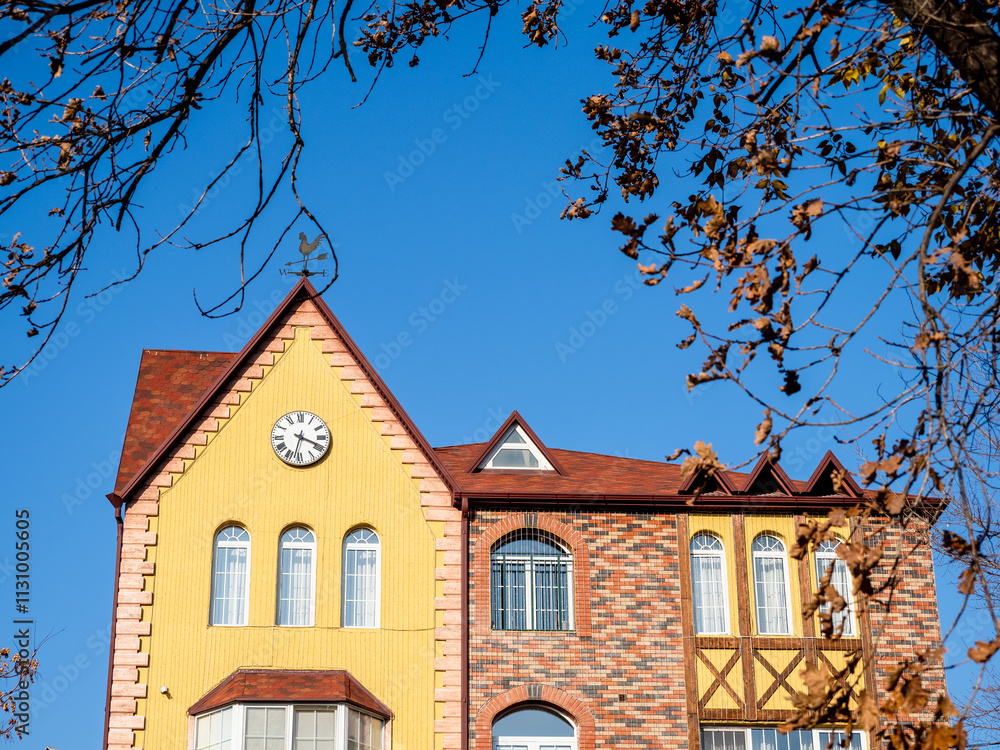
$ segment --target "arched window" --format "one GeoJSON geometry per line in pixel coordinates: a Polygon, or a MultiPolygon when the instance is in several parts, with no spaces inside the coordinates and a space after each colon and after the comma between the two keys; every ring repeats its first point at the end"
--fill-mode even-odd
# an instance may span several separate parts
{"type": "Polygon", "coordinates": [[[314,625],[315,557],[315,536],[309,529],[302,527],[294,527],[285,531],[280,538],[279,561],[279,588],[277,624],[288,626],[310,626],[314,625]]]}
{"type": "Polygon", "coordinates": [[[757,633],[763,635],[792,635],[791,601],[785,545],[778,537],[763,533],[753,541],[752,550],[757,626],[757,633]]]}
{"type": "Polygon", "coordinates": [[[370,528],[359,528],[348,534],[344,542],[343,557],[342,606],[342,627],[375,628],[379,627],[380,545],[378,535],[370,528]]]}
{"type": "Polygon", "coordinates": [[[566,717],[549,709],[538,707],[529,707],[508,712],[494,722],[492,730],[493,750],[577,750],[576,728],[566,717]]]}
{"type": "Polygon", "coordinates": [[[515,531],[496,542],[491,551],[491,594],[492,628],[499,630],[541,630],[562,631],[572,629],[572,556],[556,537],[540,529],[528,528],[515,531]]]}
{"type": "MultiPolygon", "coordinates": [[[[845,561],[839,558],[836,552],[841,540],[828,540],[821,543],[817,548],[815,554],[815,564],[817,585],[832,568],[830,582],[834,587],[839,595],[846,601],[847,606],[839,612],[832,612],[832,622],[835,633],[843,626],[842,635],[846,637],[855,637],[855,619],[853,615],[853,596],[851,579],[847,569],[845,561]]],[[[822,606],[821,611],[829,612],[831,608],[829,604],[822,606]]]]}
{"type": "Polygon", "coordinates": [[[250,563],[250,534],[238,525],[231,525],[223,528],[215,535],[213,557],[211,625],[241,626],[247,624],[248,618],[249,573],[250,563]]]}
{"type": "Polygon", "coordinates": [[[723,545],[717,536],[707,533],[697,533],[690,542],[692,590],[694,609],[695,630],[696,634],[723,634],[729,632],[729,625],[725,562],[723,545]]]}

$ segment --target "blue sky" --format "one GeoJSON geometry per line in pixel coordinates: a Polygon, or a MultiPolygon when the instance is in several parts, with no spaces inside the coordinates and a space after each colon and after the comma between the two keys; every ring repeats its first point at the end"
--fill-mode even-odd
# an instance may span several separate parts
{"type": "MultiPolygon", "coordinates": [[[[699,368],[704,353],[674,347],[686,333],[669,281],[653,289],[641,285],[634,262],[617,252],[608,211],[583,223],[559,221],[558,166],[595,141],[579,100],[611,85],[603,65],[593,62],[587,3],[577,3],[564,23],[568,38],[557,49],[522,49],[517,16],[502,12],[478,75],[463,78],[478,54],[473,39],[462,33],[422,50],[420,67],[388,70],[365,106],[352,108],[365,94],[364,84],[351,86],[337,67],[305,97],[307,154],[299,187],[336,242],[342,276],[324,297],[433,446],[483,440],[516,408],[549,446],[655,460],[699,440],[711,441],[724,462],[737,465],[757,455],[751,439],[762,410],[729,386],[713,384],[688,394],[683,377],[699,368]]],[[[2,508],[10,529],[17,509],[30,511],[31,607],[41,663],[27,747],[90,748],[101,743],[114,567],[115,522],[106,494],[112,490],[142,348],[237,351],[292,284],[273,264],[249,287],[243,311],[214,321],[200,316],[191,299],[219,302],[239,283],[234,249],[158,250],[138,279],[89,299],[83,295],[131,273],[135,262],[129,239],[107,232],[96,240],[58,337],[37,365],[0,391],[9,423],[2,508]]],[[[166,161],[139,199],[144,230],[166,229],[218,169],[241,114],[226,106],[208,106],[206,119],[188,130],[189,146],[166,161]]],[[[787,441],[782,464],[793,478],[807,478],[826,450],[833,448],[850,469],[859,462],[829,429],[796,434],[787,441]]],[[[210,197],[189,236],[210,230],[245,209],[248,167],[210,197]]],[[[893,372],[868,365],[847,378],[840,394],[862,405],[873,400],[879,387],[898,388],[893,372]]],[[[14,613],[14,540],[9,532],[0,542],[0,612],[14,613]]],[[[292,204],[287,203],[263,224],[249,245],[255,258],[269,248],[292,204]]],[[[23,330],[8,317],[1,339],[6,361],[25,351],[23,330]]],[[[663,169],[660,192],[692,193],[678,173],[663,169]]],[[[314,232],[303,223],[279,251],[279,263],[297,259],[297,231],[314,232]]],[[[838,252],[842,238],[818,237],[816,252],[838,252]]],[[[874,280],[857,280],[859,295],[874,280]]]]}

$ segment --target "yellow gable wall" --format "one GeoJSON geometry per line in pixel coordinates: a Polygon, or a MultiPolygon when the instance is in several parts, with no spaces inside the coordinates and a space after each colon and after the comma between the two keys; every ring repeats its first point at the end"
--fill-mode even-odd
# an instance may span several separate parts
{"type": "Polygon", "coordinates": [[[188,731],[187,708],[239,667],[347,669],[393,711],[392,742],[396,748],[434,748],[435,626],[435,533],[442,524],[426,522],[415,482],[370,418],[321,353],[319,343],[309,340],[308,329],[300,329],[271,369],[199,454],[161,495],[156,526],[155,575],[146,579],[152,585],[153,604],[142,612],[152,626],[152,637],[143,639],[150,667],[140,670],[140,681],[150,685],[147,699],[140,702],[138,713],[146,716],[146,730],[137,732],[136,746],[152,750],[184,748],[188,731]],[[340,628],[342,541],[349,531],[361,524],[374,528],[381,540],[381,628],[373,630],[340,628]],[[315,628],[276,627],[278,541],[282,531],[293,523],[308,526],[317,535],[315,628]],[[234,521],[251,533],[249,624],[244,627],[209,626],[213,538],[218,529],[234,521]],[[325,420],[332,434],[328,455],[313,467],[292,468],[275,457],[269,442],[271,427],[281,415],[294,410],[311,411],[325,420]]]}

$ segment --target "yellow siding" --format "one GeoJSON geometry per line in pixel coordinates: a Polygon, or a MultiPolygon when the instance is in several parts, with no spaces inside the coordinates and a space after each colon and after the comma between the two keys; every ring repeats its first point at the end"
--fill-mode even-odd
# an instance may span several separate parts
{"type": "Polygon", "coordinates": [[[738,609],[736,562],[734,553],[735,543],[732,515],[693,515],[689,517],[689,542],[698,532],[711,532],[720,538],[723,544],[725,552],[729,625],[729,634],[739,634],[737,617],[738,609]]]}
{"type": "Polygon", "coordinates": [[[790,558],[787,554],[794,542],[794,518],[790,516],[766,516],[746,515],[744,521],[748,584],[750,603],[751,631],[756,634],[756,608],[753,572],[752,542],[757,536],[766,532],[777,536],[785,544],[787,569],[789,581],[793,635],[802,637],[802,609],[799,592],[798,562],[790,558]]]}
{"type": "Polygon", "coordinates": [[[154,607],[144,607],[143,618],[152,622],[144,746],[146,750],[175,750],[186,746],[188,708],[239,667],[347,669],[395,712],[391,742],[398,749],[434,747],[435,567],[435,525],[425,520],[416,483],[382,435],[321,353],[302,328],[285,352],[214,437],[160,498],[155,576],[146,579],[153,587],[154,607]],[[374,630],[340,629],[341,540],[359,523],[375,528],[381,540],[381,628],[374,630]],[[245,627],[209,626],[213,537],[218,529],[232,521],[243,525],[251,535],[249,625],[245,627]],[[291,523],[311,528],[317,537],[315,627],[295,628],[275,626],[279,535],[291,523]],[[268,442],[272,425],[281,415],[292,410],[312,411],[324,419],[331,430],[331,448],[319,465],[293,469],[276,458],[268,442]],[[160,694],[160,685],[169,688],[169,697],[160,694]]]}

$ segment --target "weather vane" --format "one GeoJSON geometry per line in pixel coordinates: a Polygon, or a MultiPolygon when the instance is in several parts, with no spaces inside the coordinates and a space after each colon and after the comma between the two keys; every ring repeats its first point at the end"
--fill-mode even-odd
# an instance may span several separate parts
{"type": "Polygon", "coordinates": [[[305,277],[318,275],[325,276],[327,270],[310,270],[308,266],[310,260],[318,262],[327,259],[328,253],[322,253],[314,257],[310,258],[310,256],[318,247],[322,241],[326,238],[324,234],[319,234],[313,242],[308,242],[306,234],[300,232],[299,235],[300,240],[299,251],[304,258],[301,260],[291,261],[284,264],[286,266],[295,266],[302,264],[301,270],[293,270],[286,268],[280,270],[281,275],[295,275],[305,277]]]}

